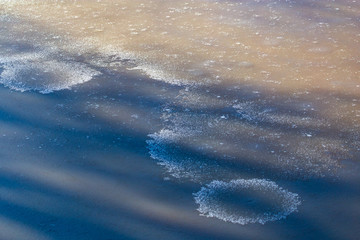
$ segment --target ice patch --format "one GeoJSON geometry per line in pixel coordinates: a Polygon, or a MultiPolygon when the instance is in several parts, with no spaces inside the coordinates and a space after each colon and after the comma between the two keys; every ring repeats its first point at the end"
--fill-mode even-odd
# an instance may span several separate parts
{"type": "Polygon", "coordinates": [[[316,135],[316,129],[324,125],[323,119],[315,118],[308,118],[279,112],[276,107],[268,107],[261,102],[246,101],[233,103],[219,99],[214,95],[208,98],[193,92],[184,90],[177,98],[175,102],[166,106],[163,117],[165,127],[162,131],[149,135],[152,139],[147,141],[151,157],[156,160],[171,176],[200,183],[205,183],[216,179],[227,181],[241,176],[248,175],[259,178],[267,178],[304,179],[316,177],[334,176],[339,168],[338,160],[340,155],[343,159],[347,154],[348,149],[339,140],[322,138],[316,135]],[[284,129],[298,132],[300,135],[289,138],[284,134],[284,129]],[[263,123],[272,125],[274,129],[265,129],[260,127],[263,123]],[[304,138],[302,134],[311,132],[312,136],[304,138]],[[305,133],[302,129],[297,131],[296,126],[308,129],[305,133]],[[226,104],[230,105],[226,109],[226,104]],[[328,153],[337,153],[337,155],[328,153]]]}
{"type": "Polygon", "coordinates": [[[164,70],[162,68],[147,64],[141,64],[136,67],[129,69],[130,70],[139,70],[145,73],[146,75],[155,80],[161,81],[174,85],[180,86],[189,84],[189,80],[181,79],[172,74],[168,73],[164,70]]]}
{"type": "Polygon", "coordinates": [[[189,132],[176,132],[168,129],[164,129],[160,131],[160,132],[148,135],[153,139],[146,141],[148,145],[149,152],[151,157],[152,158],[158,161],[158,164],[165,167],[167,172],[172,176],[176,178],[188,178],[194,181],[198,181],[198,177],[202,175],[197,171],[205,168],[200,161],[196,161],[193,157],[189,155],[184,152],[180,145],[181,140],[185,138],[185,139],[193,135],[189,132]]]}
{"type": "Polygon", "coordinates": [[[266,222],[284,219],[293,212],[296,211],[301,202],[298,195],[283,189],[274,182],[262,179],[252,179],[248,180],[242,179],[239,179],[228,182],[218,181],[214,181],[204,187],[198,192],[194,194],[195,201],[199,206],[198,210],[201,216],[214,217],[222,220],[226,222],[230,222],[243,225],[251,223],[258,223],[265,224],[266,222]]]}
{"type": "Polygon", "coordinates": [[[0,82],[5,86],[18,91],[28,91],[33,90],[44,94],[63,89],[68,89],[75,85],[90,81],[95,76],[100,74],[99,72],[89,67],[85,64],[69,60],[56,59],[47,53],[37,52],[32,52],[34,53],[17,54],[6,57],[0,58],[0,64],[2,71],[0,74],[0,82]]]}
{"type": "Polygon", "coordinates": [[[247,171],[246,165],[238,162],[236,167],[234,167],[234,163],[229,159],[226,160],[226,157],[219,158],[210,153],[215,151],[215,145],[222,148],[224,143],[221,142],[213,143],[206,140],[200,145],[199,133],[189,129],[180,128],[176,129],[164,129],[156,133],[148,135],[153,139],[147,140],[148,147],[151,158],[158,161],[158,164],[163,167],[168,174],[177,179],[186,180],[199,183],[205,183],[211,181],[215,178],[218,179],[229,180],[237,177],[239,173],[238,171],[247,171]]]}

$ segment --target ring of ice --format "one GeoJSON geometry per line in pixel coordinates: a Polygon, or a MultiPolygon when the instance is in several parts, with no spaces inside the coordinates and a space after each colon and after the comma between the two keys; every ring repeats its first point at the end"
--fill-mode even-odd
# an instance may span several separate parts
{"type": "Polygon", "coordinates": [[[7,58],[0,59],[0,83],[9,88],[20,91],[26,91],[33,90],[38,91],[41,93],[50,93],[50,92],[69,88],[74,85],[86,82],[92,79],[94,76],[99,75],[99,72],[91,68],[84,64],[72,61],[55,60],[46,56],[44,57],[38,54],[34,53],[35,54],[21,55],[11,58],[5,59],[7,58]]]}
{"type": "Polygon", "coordinates": [[[295,211],[301,202],[297,194],[283,189],[274,182],[262,179],[252,179],[248,180],[242,179],[238,179],[228,182],[218,181],[214,181],[204,187],[198,192],[194,194],[195,201],[199,206],[198,210],[202,216],[219,218],[224,221],[244,225],[250,223],[259,223],[263,224],[269,221],[274,221],[286,218],[290,214],[295,211]]]}

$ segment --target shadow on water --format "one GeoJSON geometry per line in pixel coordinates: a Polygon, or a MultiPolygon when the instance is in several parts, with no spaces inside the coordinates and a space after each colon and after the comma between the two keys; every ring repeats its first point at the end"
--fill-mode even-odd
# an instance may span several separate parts
{"type": "MultiPolygon", "coordinates": [[[[2,132],[8,131],[2,138],[1,176],[2,222],[10,221],[11,229],[4,238],[20,239],[25,235],[30,239],[150,239],[159,237],[169,239],[237,239],[240,233],[242,239],[270,239],[262,235],[265,231],[276,239],[287,238],[289,233],[292,237],[311,236],[318,239],[339,239],[327,232],[328,227],[321,225],[328,222],[327,215],[321,216],[315,221],[311,213],[305,214],[301,206],[298,213],[284,221],[263,226],[255,225],[243,227],[231,224],[220,223],[216,220],[197,217],[191,197],[193,192],[197,191],[199,185],[162,181],[161,169],[148,157],[146,147],[147,134],[158,131],[161,127],[159,120],[161,113],[159,106],[165,103],[172,95],[158,99],[154,98],[154,92],[166,87],[162,83],[146,79],[139,82],[138,77],[124,76],[113,81],[103,77],[75,88],[71,91],[67,90],[46,95],[29,92],[22,93],[1,89],[2,95],[6,100],[1,103],[2,132]],[[106,109],[85,110],[87,105],[104,101],[103,107],[109,101],[100,98],[106,94],[107,99],[116,98],[116,103],[110,112],[101,112],[106,109]],[[114,116],[108,115],[118,109],[122,115],[114,116]],[[146,93],[138,89],[140,84],[146,88],[146,93]],[[120,79],[124,79],[121,84],[115,85],[120,79]],[[89,97],[92,89],[94,93],[89,97]]],[[[320,188],[325,193],[338,192],[340,197],[352,193],[357,199],[357,192],[347,186],[330,183],[324,180],[315,185],[312,180],[304,190],[304,183],[293,184],[287,183],[292,191],[297,192],[302,196],[316,194],[321,202],[320,188]]],[[[270,172],[264,166],[258,166],[266,169],[255,171],[270,172]]]]}
{"type": "MultiPolygon", "coordinates": [[[[149,156],[146,143],[148,135],[163,129],[163,123],[160,119],[163,114],[162,108],[178,96],[180,88],[144,77],[137,73],[125,70],[117,71],[95,66],[90,67],[103,73],[91,81],[65,90],[44,95],[34,92],[17,92],[1,87],[0,120],[0,141],[2,148],[0,152],[0,239],[7,239],[216,239],[356,239],[359,234],[359,208],[356,203],[359,198],[359,189],[354,180],[349,183],[341,179],[337,181],[325,178],[295,179],[276,177],[281,186],[299,194],[303,201],[298,212],[283,220],[265,225],[255,224],[243,226],[222,222],[218,220],[199,217],[192,196],[201,186],[196,183],[163,180],[164,173],[149,156]]],[[[263,118],[253,121],[239,117],[234,109],[214,108],[205,104],[202,108],[191,113],[218,117],[225,114],[237,116],[234,120],[243,124],[289,135],[298,135],[303,132],[316,131],[321,137],[339,141],[352,140],[346,133],[339,135],[340,128],[329,133],[328,128],[312,129],[305,125],[294,130],[288,123],[270,122],[263,118]]],[[[246,176],[270,178],[277,176],[276,169],[244,157],[233,160],[222,159],[217,155],[210,156],[184,143],[180,150],[190,156],[219,164],[218,167],[231,170],[240,176],[249,169],[246,176]]],[[[287,114],[291,116],[322,118],[314,113],[305,112],[292,105],[284,104],[288,96],[280,96],[274,100],[255,103],[259,110],[276,109],[275,114],[287,114]]],[[[248,96],[252,89],[228,91],[217,85],[207,95],[210,99],[225,93],[229,95],[229,101],[235,97],[254,101],[260,97],[248,96]]],[[[16,47],[20,53],[32,47],[24,45],[16,47]]],[[[176,103],[173,109],[180,113],[184,107],[176,103]]],[[[350,103],[354,97],[338,96],[350,103]]],[[[245,136],[238,138],[243,142],[253,141],[245,136]]],[[[297,99],[299,103],[309,101],[305,98],[297,99]]],[[[231,142],[233,136],[228,136],[224,141],[231,142]]],[[[260,199],[266,207],[268,199],[260,199]]],[[[13,46],[8,43],[1,43],[1,46],[13,46]]],[[[206,92],[200,86],[197,91],[206,92]]]]}

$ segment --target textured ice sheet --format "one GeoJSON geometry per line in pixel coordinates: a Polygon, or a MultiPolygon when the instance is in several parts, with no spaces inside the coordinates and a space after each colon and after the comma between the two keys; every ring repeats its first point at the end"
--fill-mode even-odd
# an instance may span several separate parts
{"type": "Polygon", "coordinates": [[[5,26],[0,30],[0,83],[11,89],[19,91],[37,91],[41,93],[48,93],[59,90],[68,89],[75,85],[87,82],[100,73],[93,64],[87,62],[80,57],[86,48],[77,44],[69,38],[59,36],[50,32],[43,32],[28,23],[12,17],[8,17],[0,23],[5,26]],[[16,22],[21,28],[17,27],[16,22]]]}
{"type": "Polygon", "coordinates": [[[0,75],[0,82],[5,86],[18,91],[28,91],[33,90],[42,93],[48,93],[59,90],[68,89],[75,85],[90,81],[95,76],[99,74],[99,72],[89,67],[85,64],[73,61],[69,61],[57,59],[53,59],[38,53],[34,53],[26,56],[22,55],[17,55],[16,57],[0,59],[0,64],[3,69],[0,75]]]}
{"type": "Polygon", "coordinates": [[[179,86],[188,84],[190,82],[185,79],[182,79],[173,74],[170,74],[160,67],[154,65],[148,64],[141,64],[139,60],[138,58],[139,66],[130,69],[133,70],[139,70],[141,71],[151,78],[155,80],[163,81],[170,84],[179,86]]]}
{"type": "Polygon", "coordinates": [[[297,194],[288,191],[281,188],[274,182],[262,179],[252,179],[248,180],[242,179],[239,179],[228,182],[218,181],[214,181],[204,187],[198,192],[194,194],[195,201],[199,206],[198,210],[202,216],[213,217],[226,221],[243,225],[251,223],[258,223],[265,224],[266,222],[279,220],[284,218],[293,212],[296,211],[301,202],[297,194]]]}
{"type": "Polygon", "coordinates": [[[304,179],[315,177],[334,176],[339,166],[338,160],[347,157],[349,149],[340,140],[317,136],[316,129],[326,125],[321,119],[308,118],[280,113],[274,109],[266,108],[261,105],[247,102],[239,102],[234,106],[231,101],[226,101],[222,99],[201,97],[189,91],[185,96],[179,96],[176,102],[164,108],[164,129],[148,136],[152,138],[147,142],[151,157],[159,162],[169,174],[177,178],[186,178],[196,182],[204,183],[214,179],[229,180],[248,174],[254,177],[263,178],[304,179]],[[292,127],[299,126],[300,131],[292,127]]]}
{"type": "Polygon", "coordinates": [[[196,158],[194,154],[184,152],[180,145],[182,140],[193,135],[191,132],[175,132],[171,130],[167,129],[160,130],[160,132],[148,135],[153,139],[147,141],[149,151],[150,155],[153,159],[157,160],[159,165],[164,166],[167,172],[171,175],[176,178],[186,178],[196,182],[201,182],[203,178],[209,174],[210,167],[217,167],[216,163],[208,161],[209,162],[203,161],[199,158],[196,158]]]}

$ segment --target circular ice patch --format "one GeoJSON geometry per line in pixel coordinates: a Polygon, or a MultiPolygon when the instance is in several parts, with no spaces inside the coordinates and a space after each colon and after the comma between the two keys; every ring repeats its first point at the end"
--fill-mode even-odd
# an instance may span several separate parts
{"type": "Polygon", "coordinates": [[[286,218],[286,216],[297,210],[297,206],[301,203],[297,194],[288,191],[281,188],[274,182],[262,179],[252,179],[248,180],[242,179],[238,179],[228,182],[218,181],[214,181],[204,187],[198,192],[194,194],[195,201],[199,206],[198,210],[202,216],[211,217],[215,217],[227,222],[237,223],[243,225],[250,223],[259,223],[263,224],[269,221],[274,221],[286,218]]]}
{"type": "Polygon", "coordinates": [[[74,85],[86,82],[92,79],[94,76],[100,73],[93,69],[81,63],[68,61],[48,60],[34,59],[36,60],[17,60],[3,63],[2,67],[2,71],[0,74],[0,83],[12,89],[20,91],[26,91],[33,90],[38,91],[41,93],[50,93],[50,92],[69,88],[74,85]]]}

